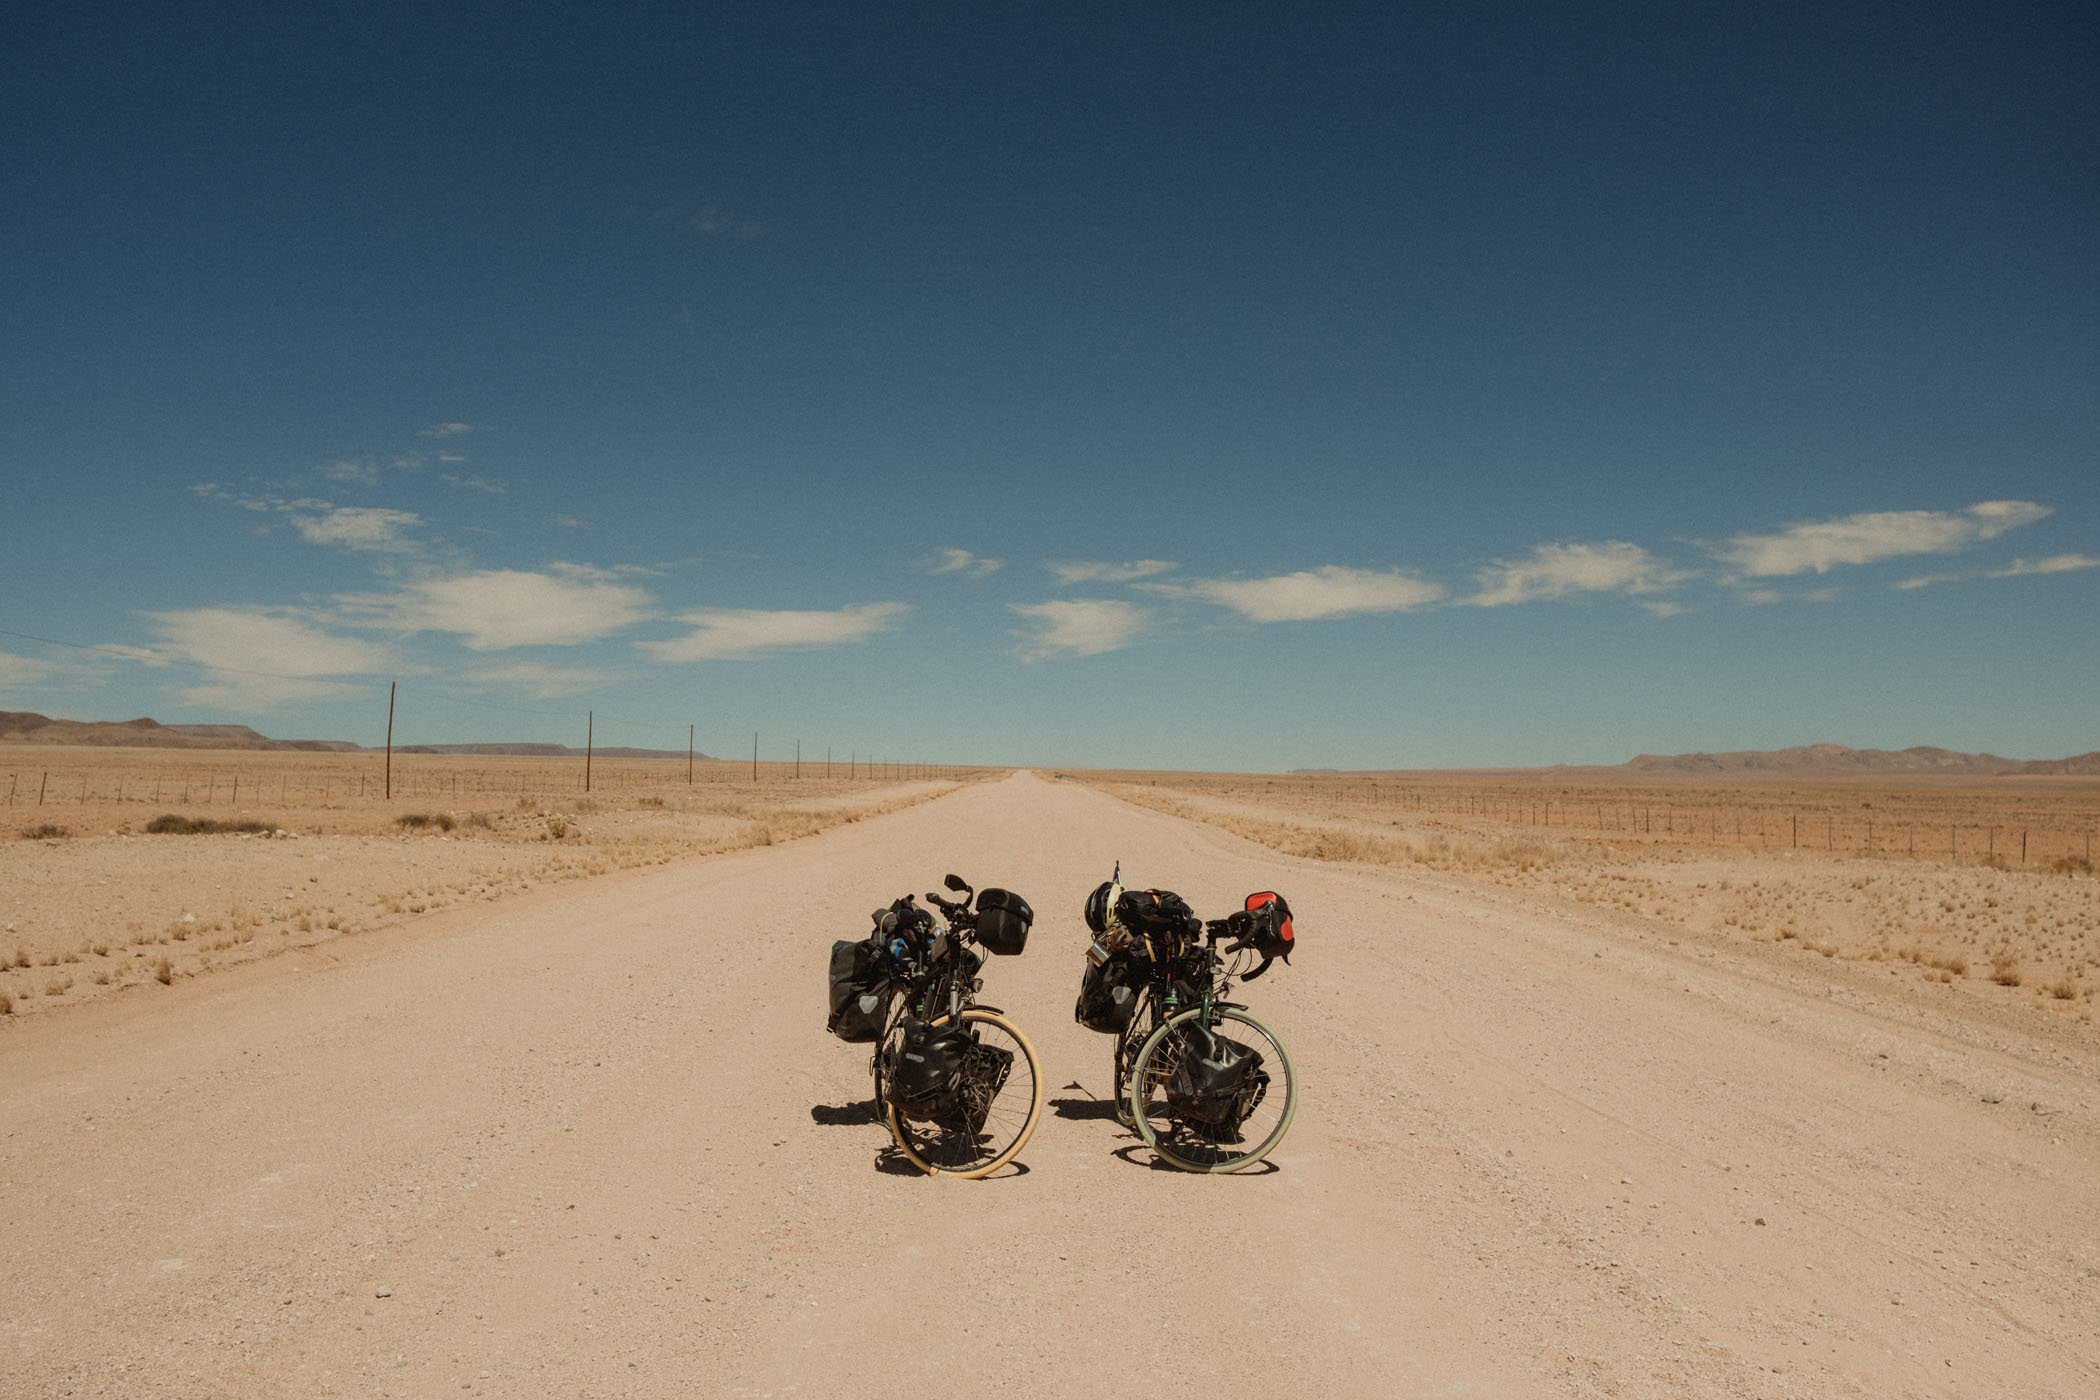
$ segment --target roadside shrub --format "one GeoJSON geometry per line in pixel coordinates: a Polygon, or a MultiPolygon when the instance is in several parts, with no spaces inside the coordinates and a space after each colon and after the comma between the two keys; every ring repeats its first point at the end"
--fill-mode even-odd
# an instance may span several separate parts
{"type": "Polygon", "coordinates": [[[32,840],[59,839],[71,836],[70,830],[62,825],[46,823],[21,829],[21,839],[32,840]]]}
{"type": "Polygon", "coordinates": [[[155,980],[164,985],[170,984],[172,980],[172,968],[169,959],[164,956],[157,959],[152,966],[152,970],[155,980]]]}
{"type": "Polygon", "coordinates": [[[214,819],[184,817],[176,814],[165,814],[148,822],[143,830],[150,834],[258,834],[271,830],[266,824],[252,820],[223,821],[214,819]]]}
{"type": "Polygon", "coordinates": [[[2019,958],[2009,954],[2001,954],[1993,958],[1992,966],[1991,981],[1998,985],[2009,987],[2019,987],[2024,980],[2019,958]]]}
{"type": "Polygon", "coordinates": [[[449,813],[406,813],[396,818],[396,823],[404,829],[412,831],[433,827],[441,831],[448,832],[452,831],[457,823],[449,813]]]}

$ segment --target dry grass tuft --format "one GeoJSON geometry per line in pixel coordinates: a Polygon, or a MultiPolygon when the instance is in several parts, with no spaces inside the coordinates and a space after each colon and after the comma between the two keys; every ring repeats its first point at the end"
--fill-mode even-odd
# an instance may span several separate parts
{"type": "Polygon", "coordinates": [[[433,827],[442,832],[449,832],[455,829],[457,823],[449,813],[405,813],[395,819],[397,825],[409,831],[415,831],[433,827]]]}
{"type": "Polygon", "coordinates": [[[272,829],[260,821],[248,820],[221,821],[216,819],[190,818],[174,814],[165,814],[148,822],[143,830],[150,834],[260,834],[272,829]]]}
{"type": "Polygon", "coordinates": [[[2017,987],[2022,985],[2024,978],[2020,959],[2007,953],[1993,957],[1990,981],[1998,985],[2008,987],[2017,987]]]}
{"type": "Polygon", "coordinates": [[[164,985],[170,984],[172,980],[172,967],[170,961],[166,956],[161,956],[152,965],[152,972],[155,980],[164,985]]]}
{"type": "Polygon", "coordinates": [[[20,833],[22,840],[41,840],[66,838],[71,835],[70,830],[62,825],[44,823],[22,829],[20,833]]]}
{"type": "Polygon", "coordinates": [[[13,1008],[13,999],[5,990],[0,990],[0,1015],[12,1014],[13,1008]]]}

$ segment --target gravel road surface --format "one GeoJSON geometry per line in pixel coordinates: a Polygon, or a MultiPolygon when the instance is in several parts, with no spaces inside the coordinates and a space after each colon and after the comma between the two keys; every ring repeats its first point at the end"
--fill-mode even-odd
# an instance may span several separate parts
{"type": "Polygon", "coordinates": [[[1097,1396],[2091,1396],[2100,1393],[2100,1066],[2076,1046],[1884,992],[1873,968],[1812,967],[1647,920],[1412,871],[1298,861],[1207,828],[1028,773],[815,837],[447,913],[399,934],[338,941],[180,985],[0,1024],[0,1394],[12,1396],[1097,1396]],[[1275,887],[1295,906],[1301,952],[1246,993],[1292,1048],[1304,1085],[1291,1136],[1253,1173],[1206,1179],[1165,1170],[1108,1114],[1109,1041],[1073,1024],[1085,895],[1120,859],[1128,883],[1175,888],[1208,915],[1275,887]],[[985,995],[1031,1033],[1044,1060],[1050,1106],[1017,1167],[982,1183],[923,1178],[892,1151],[868,1104],[867,1052],[823,1033],[829,943],[865,932],[868,910],[953,872],[1023,892],[1039,913],[1026,955],[990,962],[985,995]]]}

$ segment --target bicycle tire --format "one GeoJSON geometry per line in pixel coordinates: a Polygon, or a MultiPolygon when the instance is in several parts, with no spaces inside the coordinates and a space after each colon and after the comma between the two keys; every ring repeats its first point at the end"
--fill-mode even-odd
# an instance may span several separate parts
{"type": "MultiPolygon", "coordinates": [[[[978,1131],[970,1132],[953,1125],[907,1119],[890,1103],[884,1104],[888,1125],[898,1147],[912,1163],[931,1175],[978,1179],[1006,1165],[1025,1147],[1040,1119],[1046,1092],[1033,1043],[1003,1015],[973,1006],[960,1012],[962,1022],[977,1029],[980,1038],[990,1042],[1002,1038],[1012,1043],[997,1047],[1010,1050],[1015,1058],[978,1131]]],[[[945,1015],[933,1023],[937,1026],[949,1023],[945,1015]]]]}
{"type": "Polygon", "coordinates": [[[1248,1012],[1238,1008],[1213,1008],[1209,1026],[1259,1051],[1269,1084],[1243,1122],[1233,1126],[1202,1124],[1169,1111],[1164,1088],[1181,1054],[1182,1028],[1201,1020],[1201,1007],[1179,1011],[1154,1030],[1139,1049],[1128,1086],[1129,1110],[1142,1141],[1163,1161],[1181,1170],[1202,1173],[1227,1173],[1241,1170],[1262,1160],[1283,1139],[1296,1110],[1296,1076],[1287,1050],[1272,1030],[1248,1012]]]}

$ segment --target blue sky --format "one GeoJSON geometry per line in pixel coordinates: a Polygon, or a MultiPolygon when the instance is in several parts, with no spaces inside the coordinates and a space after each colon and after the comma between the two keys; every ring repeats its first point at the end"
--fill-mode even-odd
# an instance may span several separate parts
{"type": "Polygon", "coordinates": [[[94,6],[21,2],[0,20],[0,706],[85,718],[250,723],[272,735],[381,740],[388,683],[402,687],[397,740],[537,739],[651,746],[822,752],[973,762],[1252,769],[1616,762],[1642,751],[1926,743],[2041,758],[2100,748],[2100,20],[2081,6],[1644,7],[976,4],[94,6]]]}

